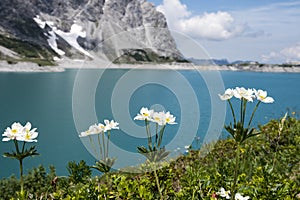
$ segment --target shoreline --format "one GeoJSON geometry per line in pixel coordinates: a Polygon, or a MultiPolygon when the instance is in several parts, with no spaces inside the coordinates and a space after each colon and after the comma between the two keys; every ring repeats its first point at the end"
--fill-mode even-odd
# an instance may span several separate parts
{"type": "Polygon", "coordinates": [[[300,67],[284,67],[276,65],[262,66],[255,65],[247,66],[227,66],[209,65],[205,66],[195,65],[191,63],[178,63],[154,64],[150,63],[132,64],[113,64],[109,62],[97,61],[71,60],[71,59],[59,61],[57,66],[39,66],[34,63],[20,62],[16,64],[9,64],[5,61],[0,61],[0,73],[3,72],[63,72],[67,69],[134,69],[171,70],[189,70],[212,71],[241,71],[255,72],[278,73],[300,73],[300,67]],[[82,67],[86,65],[89,67],[82,67]]]}

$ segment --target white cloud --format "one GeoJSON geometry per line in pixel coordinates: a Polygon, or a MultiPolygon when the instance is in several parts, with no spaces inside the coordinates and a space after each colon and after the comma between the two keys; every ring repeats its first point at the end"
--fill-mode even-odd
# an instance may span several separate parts
{"type": "Polygon", "coordinates": [[[300,60],[300,43],[296,44],[296,45],[291,47],[285,48],[283,50],[282,49],[280,53],[286,57],[286,58],[291,60],[293,59],[300,60]]]}
{"type": "Polygon", "coordinates": [[[188,10],[186,5],[181,3],[179,0],[164,0],[162,5],[159,5],[157,8],[158,11],[160,11],[166,15],[168,20],[173,21],[182,18],[190,17],[191,16],[191,12],[189,11],[188,10]]]}
{"type": "Polygon", "coordinates": [[[259,7],[251,10],[251,12],[268,12],[276,10],[283,11],[287,9],[288,9],[290,13],[291,10],[297,11],[299,10],[298,6],[300,6],[300,1],[295,1],[293,2],[282,2],[274,3],[264,6],[259,7]]]}
{"type": "Polygon", "coordinates": [[[186,5],[181,4],[180,0],[164,0],[162,5],[160,5],[156,8],[160,11],[165,14],[170,28],[179,31],[196,38],[202,38],[212,40],[223,40],[231,38],[237,36],[241,35],[246,29],[246,25],[242,24],[236,24],[234,19],[230,13],[226,12],[221,12],[221,11],[210,13],[204,13],[203,15],[199,15],[193,16],[191,12],[188,9],[186,5]]]}
{"type": "Polygon", "coordinates": [[[300,62],[300,43],[297,43],[296,45],[285,48],[284,48],[278,52],[271,52],[270,54],[262,56],[262,60],[265,62],[269,62],[273,60],[275,60],[278,62],[288,62],[286,63],[293,62],[300,62]]]}
{"type": "Polygon", "coordinates": [[[273,62],[276,63],[282,63],[283,59],[282,56],[281,58],[278,52],[273,52],[273,51],[271,52],[270,53],[266,55],[262,55],[261,58],[262,62],[267,63],[273,62]]]}
{"type": "MultiPolygon", "coordinates": [[[[231,13],[236,17],[237,21],[241,19],[246,19],[248,24],[253,28],[253,30],[248,30],[255,33],[246,34],[246,36],[251,36],[255,37],[260,36],[268,36],[268,37],[272,36],[279,37],[278,39],[283,39],[283,36],[287,36],[288,39],[292,33],[296,33],[299,29],[297,25],[299,24],[300,10],[300,0],[293,2],[284,2],[270,3],[263,6],[248,9],[236,10],[231,13]]],[[[286,40],[287,41],[290,43],[290,41],[286,40]]]]}

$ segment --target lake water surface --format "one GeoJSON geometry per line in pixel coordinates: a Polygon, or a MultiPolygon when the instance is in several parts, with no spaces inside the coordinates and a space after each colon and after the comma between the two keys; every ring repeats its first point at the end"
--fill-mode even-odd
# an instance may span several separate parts
{"type": "MultiPolygon", "coordinates": [[[[76,161],[85,160],[90,165],[94,163],[95,159],[84,146],[88,143],[78,137],[78,132],[83,131],[91,124],[107,118],[117,120],[120,124],[120,130],[112,132],[112,144],[127,152],[119,160],[125,159],[130,160],[131,154],[136,154],[136,146],[145,144],[146,140],[138,135],[145,135],[143,124],[132,120],[142,106],[150,107],[157,110],[164,110],[169,111],[176,116],[177,125],[167,127],[164,139],[164,144],[174,149],[181,148],[190,144],[195,136],[199,137],[202,142],[204,137],[212,132],[222,128],[223,124],[213,125],[212,120],[221,123],[224,115],[226,124],[231,120],[230,113],[223,112],[226,104],[218,99],[217,93],[224,93],[224,88],[240,86],[267,90],[270,96],[275,99],[275,103],[260,106],[255,117],[254,124],[262,124],[273,118],[280,118],[288,109],[299,113],[300,105],[300,89],[299,84],[300,74],[282,73],[230,72],[211,72],[160,70],[118,70],[114,69],[104,70],[93,69],[80,71],[78,77],[78,70],[73,69],[60,73],[0,73],[0,127],[1,133],[14,122],[18,121],[24,124],[29,120],[38,130],[39,134],[37,146],[38,151],[41,155],[34,158],[28,158],[24,160],[26,170],[42,164],[46,167],[53,164],[56,168],[58,175],[67,175],[66,166],[69,161],[76,161]]],[[[0,157],[0,177],[7,177],[13,174],[18,174],[18,161],[0,157]]],[[[0,154],[11,151],[14,147],[12,142],[0,142],[0,154]]],[[[249,104],[249,109],[253,108],[253,104],[249,104]]],[[[219,132],[218,136],[227,134],[219,132]]]]}

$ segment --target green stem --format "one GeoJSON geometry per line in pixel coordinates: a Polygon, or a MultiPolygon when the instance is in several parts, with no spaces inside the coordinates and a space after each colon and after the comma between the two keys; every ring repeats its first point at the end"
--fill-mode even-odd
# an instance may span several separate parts
{"type": "Polygon", "coordinates": [[[23,166],[22,159],[19,159],[19,163],[20,173],[20,183],[21,189],[21,193],[22,195],[24,190],[23,181],[23,166]]]}
{"type": "MultiPolygon", "coordinates": [[[[101,189],[100,185],[101,187],[100,178],[97,177],[97,179],[98,185],[97,183],[98,187],[98,193],[100,194],[101,189]]],[[[98,195],[97,200],[100,200],[100,196],[99,198],[100,195],[98,195]]]]}
{"type": "Polygon", "coordinates": [[[277,155],[279,144],[281,133],[284,125],[284,121],[282,122],[283,121],[279,122],[279,126],[278,135],[276,140],[275,153],[273,159],[272,171],[274,169],[277,158],[277,155]],[[282,129],[280,129],[280,126],[282,126],[282,129]]]}
{"type": "Polygon", "coordinates": [[[14,142],[17,154],[19,155],[20,153],[17,140],[15,139],[14,138],[14,142]]]}
{"type": "Polygon", "coordinates": [[[21,153],[23,154],[24,153],[25,145],[25,141],[23,141],[22,149],[21,153]]]}
{"type": "Polygon", "coordinates": [[[244,103],[243,108],[243,121],[242,124],[244,128],[245,119],[246,111],[247,104],[247,100],[245,99],[244,98],[243,105],[244,103]]]}
{"type": "Polygon", "coordinates": [[[235,165],[234,178],[232,189],[231,188],[232,194],[232,198],[233,200],[236,192],[236,188],[238,179],[239,170],[240,156],[240,145],[241,144],[237,143],[236,156],[236,161],[235,165]]]}
{"type": "Polygon", "coordinates": [[[234,125],[236,125],[236,118],[234,110],[231,102],[229,98],[228,100],[228,104],[229,103],[232,114],[234,121],[234,125]]]}
{"type": "Polygon", "coordinates": [[[158,148],[157,144],[158,140],[158,124],[156,122],[156,129],[155,142],[156,148],[158,148]]]}
{"type": "Polygon", "coordinates": [[[101,132],[101,133],[97,135],[98,142],[100,151],[100,156],[102,157],[99,157],[99,160],[101,160],[101,158],[105,157],[103,155],[103,151],[101,147],[101,145],[100,134],[104,134],[101,132]]]}
{"type": "Polygon", "coordinates": [[[192,198],[192,200],[196,199],[195,198],[195,191],[196,193],[195,189],[193,189],[192,198]]]}
{"type": "Polygon", "coordinates": [[[107,156],[108,158],[109,146],[109,141],[110,135],[110,131],[108,131],[107,134],[107,147],[106,145],[107,151],[107,156]]]}
{"type": "Polygon", "coordinates": [[[19,161],[20,177],[20,185],[21,189],[20,194],[22,195],[24,190],[23,181],[23,159],[21,153],[22,155],[24,151],[25,141],[24,141],[22,149],[22,154],[19,149],[18,142],[15,138],[14,141],[14,142],[16,150],[18,156],[17,158],[19,161]]]}
{"type": "Polygon", "coordinates": [[[253,111],[250,119],[248,125],[248,129],[249,129],[253,119],[255,113],[257,109],[261,102],[262,101],[258,101],[258,102],[255,107],[253,111]]]}
{"type": "Polygon", "coordinates": [[[157,188],[159,192],[160,198],[160,200],[163,200],[163,197],[162,192],[160,186],[159,180],[156,170],[156,163],[154,163],[154,173],[156,182],[157,188]]]}
{"type": "Polygon", "coordinates": [[[99,157],[98,154],[96,147],[93,141],[91,136],[89,134],[88,138],[89,136],[89,140],[92,146],[94,153],[95,151],[96,157],[99,157]]]}
{"type": "Polygon", "coordinates": [[[243,123],[243,98],[241,98],[240,112],[240,122],[243,123]]]}
{"type": "Polygon", "coordinates": [[[146,130],[148,141],[149,152],[150,151],[152,151],[152,141],[150,129],[148,120],[146,118],[145,120],[146,130]]]}
{"type": "Polygon", "coordinates": [[[160,148],[162,141],[163,136],[166,125],[164,125],[161,129],[159,135],[158,146],[157,144],[158,148],[160,148]]]}
{"type": "Polygon", "coordinates": [[[105,143],[104,138],[105,140],[104,136],[104,133],[102,133],[102,143],[103,153],[104,155],[103,160],[105,160],[106,156],[106,152],[105,143]]]}

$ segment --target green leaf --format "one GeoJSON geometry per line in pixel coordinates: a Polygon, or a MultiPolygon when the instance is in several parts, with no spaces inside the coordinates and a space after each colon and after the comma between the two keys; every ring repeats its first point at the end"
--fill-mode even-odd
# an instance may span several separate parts
{"type": "Polygon", "coordinates": [[[138,153],[142,154],[146,154],[150,152],[143,146],[139,146],[141,147],[137,147],[137,149],[138,153]]]}
{"type": "Polygon", "coordinates": [[[106,158],[103,160],[98,161],[97,160],[96,165],[91,166],[91,168],[95,169],[101,172],[106,173],[110,171],[111,169],[111,168],[115,162],[116,160],[116,158],[106,158]]]}
{"type": "Polygon", "coordinates": [[[31,146],[33,147],[30,147],[30,149],[25,149],[23,153],[19,153],[12,151],[12,153],[9,153],[7,152],[2,155],[5,157],[13,158],[18,160],[22,160],[27,157],[33,157],[39,155],[39,153],[37,153],[37,149],[36,151],[35,146],[31,146]]]}

